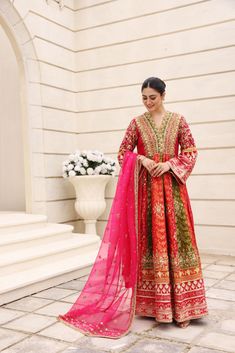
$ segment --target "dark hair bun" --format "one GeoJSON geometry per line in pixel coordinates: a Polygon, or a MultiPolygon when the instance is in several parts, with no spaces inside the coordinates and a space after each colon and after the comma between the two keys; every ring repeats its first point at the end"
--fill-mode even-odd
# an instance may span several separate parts
{"type": "Polygon", "coordinates": [[[142,89],[149,87],[156,90],[157,91],[162,95],[165,91],[166,85],[164,81],[157,77],[148,77],[143,83],[141,88],[141,92],[144,90],[142,89]]]}

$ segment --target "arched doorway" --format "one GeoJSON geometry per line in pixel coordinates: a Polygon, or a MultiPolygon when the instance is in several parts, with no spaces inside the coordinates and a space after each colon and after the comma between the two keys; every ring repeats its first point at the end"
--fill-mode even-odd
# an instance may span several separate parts
{"type": "MultiPolygon", "coordinates": [[[[40,83],[32,84],[35,76],[40,77],[40,70],[37,56],[31,35],[19,13],[12,2],[9,0],[0,3],[0,41],[1,45],[0,54],[0,63],[5,65],[5,70],[2,74],[0,67],[1,82],[3,81],[0,91],[4,93],[0,97],[0,104],[2,107],[0,110],[0,164],[0,197],[1,201],[0,206],[0,212],[9,211],[23,211],[27,213],[42,213],[46,214],[46,209],[45,202],[38,202],[36,193],[38,178],[44,178],[44,156],[42,152],[38,157],[38,151],[33,149],[35,131],[42,127],[42,123],[40,113],[41,105],[40,98],[37,102],[37,111],[35,119],[34,98],[35,94],[39,97],[40,83]],[[16,27],[20,22],[20,30],[16,27]],[[40,171],[38,168],[38,163],[40,163],[40,171]],[[30,69],[33,63],[33,70],[30,69]],[[4,135],[4,128],[6,132],[4,135]]],[[[44,192],[44,185],[41,190],[44,192]]]]}
{"type": "Polygon", "coordinates": [[[0,85],[0,155],[0,211],[26,211],[25,188],[24,162],[23,139],[22,116],[20,93],[20,74],[18,62],[10,41],[1,24],[0,25],[0,78],[1,76],[0,85]]]}

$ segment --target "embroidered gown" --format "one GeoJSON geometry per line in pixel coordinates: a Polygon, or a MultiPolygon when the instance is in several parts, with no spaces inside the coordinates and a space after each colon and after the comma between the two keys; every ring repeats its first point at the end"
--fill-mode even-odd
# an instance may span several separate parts
{"type": "Polygon", "coordinates": [[[160,127],[157,127],[150,113],[146,111],[141,115],[131,120],[121,143],[118,154],[118,160],[121,167],[126,150],[133,151],[137,145],[137,153],[159,162],[169,161],[171,169],[159,177],[152,177],[146,168],[142,166],[139,173],[138,194],[138,264],[137,285],[135,305],[135,315],[155,317],[160,322],[172,322],[174,318],[178,322],[202,317],[208,314],[200,258],[195,237],[194,222],[189,197],[187,191],[186,182],[195,164],[198,152],[188,124],[183,116],[174,112],[166,111],[160,127]]]}

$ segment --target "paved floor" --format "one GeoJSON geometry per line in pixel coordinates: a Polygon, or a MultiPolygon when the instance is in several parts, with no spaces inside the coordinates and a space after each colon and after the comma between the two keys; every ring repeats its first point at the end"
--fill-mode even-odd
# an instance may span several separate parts
{"type": "Polygon", "coordinates": [[[185,329],[178,328],[173,324],[162,324],[157,328],[153,318],[143,318],[136,316],[131,331],[128,335],[116,340],[102,338],[88,337],[56,320],[56,316],[67,311],[75,300],[86,281],[86,277],[80,278],[34,294],[0,307],[0,351],[6,353],[89,353],[112,352],[141,353],[213,353],[230,352],[235,353],[235,257],[201,255],[209,309],[209,316],[197,320],[193,320],[191,325],[185,329]]]}

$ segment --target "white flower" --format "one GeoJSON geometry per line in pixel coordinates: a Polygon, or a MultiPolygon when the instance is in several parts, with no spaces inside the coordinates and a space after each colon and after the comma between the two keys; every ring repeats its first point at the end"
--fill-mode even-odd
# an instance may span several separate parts
{"type": "Polygon", "coordinates": [[[84,167],[88,167],[88,162],[85,158],[82,162],[82,163],[84,167]]]}
{"type": "Polygon", "coordinates": [[[88,175],[92,175],[94,173],[94,169],[90,167],[90,168],[87,169],[87,173],[88,175]]]}
{"type": "Polygon", "coordinates": [[[68,165],[70,162],[68,159],[64,161],[63,164],[64,165],[68,165]]]}
{"type": "Polygon", "coordinates": [[[69,172],[69,176],[75,176],[76,174],[74,170],[70,170],[69,172]]]}
{"type": "Polygon", "coordinates": [[[78,161],[82,163],[84,160],[84,158],[80,156],[78,157],[78,161]]]}
{"type": "Polygon", "coordinates": [[[80,168],[80,172],[82,175],[86,174],[86,169],[82,167],[80,168]]]}
{"type": "Polygon", "coordinates": [[[75,154],[70,154],[68,157],[70,161],[73,161],[75,158],[75,154]]]}
{"type": "Polygon", "coordinates": [[[103,152],[97,150],[95,150],[93,151],[91,152],[99,157],[103,158],[103,152]]]}
{"type": "Polygon", "coordinates": [[[97,166],[95,169],[95,174],[99,174],[100,173],[102,169],[101,166],[97,166]]]}
{"type": "Polygon", "coordinates": [[[73,164],[69,164],[67,167],[67,171],[68,169],[69,171],[73,169],[74,169],[74,165],[73,164]]]}
{"type": "Polygon", "coordinates": [[[79,165],[81,164],[77,164],[74,169],[76,171],[80,171],[81,166],[79,165]]]}
{"type": "Polygon", "coordinates": [[[69,176],[73,176],[78,174],[82,175],[89,174],[87,175],[99,174],[103,174],[114,175],[115,173],[117,162],[113,159],[109,157],[105,157],[104,153],[96,149],[92,150],[82,150],[76,149],[73,153],[69,154],[69,155],[62,165],[62,173],[64,178],[69,176]],[[93,162],[96,164],[96,168],[92,168],[93,162]]]}
{"type": "Polygon", "coordinates": [[[97,156],[91,153],[89,153],[88,152],[87,157],[88,160],[96,162],[97,160],[97,156]]]}
{"type": "Polygon", "coordinates": [[[91,160],[92,162],[92,155],[93,154],[89,153],[87,155],[87,160],[91,160]]]}

